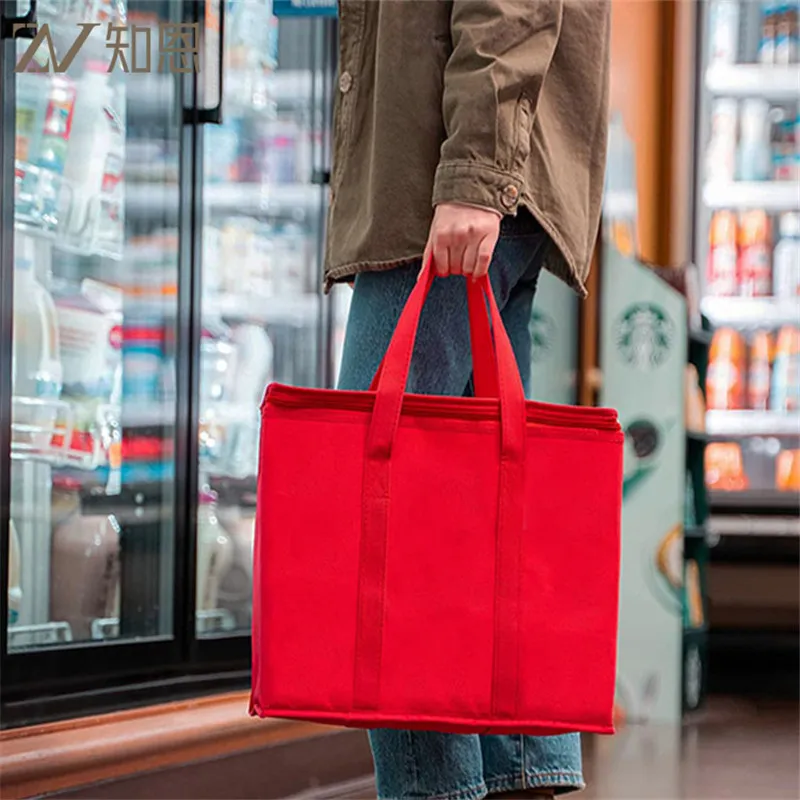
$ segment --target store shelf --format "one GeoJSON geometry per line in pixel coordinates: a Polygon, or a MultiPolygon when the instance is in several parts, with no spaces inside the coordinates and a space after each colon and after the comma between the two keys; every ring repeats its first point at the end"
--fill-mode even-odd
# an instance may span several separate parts
{"type": "Polygon", "coordinates": [[[690,342],[704,346],[709,346],[713,338],[713,331],[690,327],[688,331],[688,337],[690,342]]]}
{"type": "MultiPolygon", "coordinates": [[[[135,405],[125,405],[121,413],[121,423],[123,430],[130,428],[150,428],[171,427],[176,424],[176,408],[175,403],[145,402],[135,405]]],[[[202,420],[218,419],[223,420],[227,423],[242,422],[250,422],[258,417],[258,406],[250,404],[222,401],[204,402],[200,409],[200,416],[202,420]]]]}
{"type": "Polygon", "coordinates": [[[800,93],[800,65],[774,66],[755,64],[738,64],[736,65],[714,65],[706,71],[705,84],[708,91],[714,96],[739,97],[762,97],[774,100],[797,100],[800,93]]]}
{"type": "Polygon", "coordinates": [[[746,209],[753,208],[762,209],[772,213],[800,210],[800,186],[794,181],[772,181],[754,182],[734,181],[726,183],[710,183],[705,185],[703,191],[703,202],[709,209],[746,209]]]}
{"type": "Polygon", "coordinates": [[[729,411],[713,410],[706,413],[706,428],[708,433],[713,436],[736,437],[757,435],[784,436],[800,436],[800,414],[771,411],[733,410],[729,411]]]}
{"type": "Polygon", "coordinates": [[[800,323],[800,297],[794,299],[731,297],[704,297],[701,303],[702,310],[715,326],[728,325],[736,327],[750,326],[768,327],[800,323]]]}
{"type": "Polygon", "coordinates": [[[707,522],[709,534],[713,536],[754,536],[777,537],[800,537],[800,519],[796,516],[750,516],[742,514],[734,515],[712,515],[707,522]]]}
{"type": "MultiPolygon", "coordinates": [[[[309,106],[313,98],[318,107],[324,98],[323,75],[315,75],[309,70],[278,70],[266,76],[263,82],[266,98],[248,97],[246,91],[253,82],[253,74],[245,70],[226,69],[226,85],[234,88],[226,100],[225,112],[237,115],[273,113],[267,104],[288,109],[309,106]]],[[[175,109],[178,94],[176,76],[172,74],[153,73],[131,75],[126,85],[128,101],[134,109],[138,119],[149,116],[160,117],[175,109]]]]}
{"type": "Polygon", "coordinates": [[[317,319],[320,309],[320,297],[316,294],[306,294],[266,297],[255,294],[239,294],[221,293],[221,294],[203,298],[203,313],[224,317],[228,321],[256,322],[262,324],[293,321],[304,322],[317,319]]]}
{"type": "Polygon", "coordinates": [[[747,510],[752,513],[764,511],[775,513],[790,511],[800,515],[800,493],[787,491],[769,490],[748,490],[744,491],[708,491],[709,505],[716,510],[723,510],[738,511],[747,510]]]}
{"type": "Polygon", "coordinates": [[[705,526],[692,526],[684,528],[684,538],[699,541],[703,541],[706,539],[707,533],[705,526]]]}
{"type": "Polygon", "coordinates": [[[709,435],[707,432],[694,430],[687,430],[686,433],[687,439],[690,444],[694,444],[705,445],[709,440],[709,435]]]}
{"type": "Polygon", "coordinates": [[[315,78],[311,71],[305,70],[278,70],[270,74],[267,80],[267,89],[270,100],[276,102],[279,107],[288,106],[304,105],[310,103],[313,96],[318,104],[323,97],[324,84],[322,75],[318,74],[315,78]]]}
{"type": "MultiPolygon", "coordinates": [[[[232,213],[264,217],[275,215],[282,212],[309,214],[320,209],[324,190],[320,186],[309,184],[278,184],[230,183],[206,186],[204,190],[203,199],[205,208],[211,213],[232,213]]],[[[178,185],[137,183],[126,185],[126,215],[140,219],[171,215],[177,217],[179,194],[178,185]]]]}
{"type": "Polygon", "coordinates": [[[300,208],[307,212],[319,210],[322,194],[319,186],[308,184],[267,184],[230,183],[226,184],[210,185],[204,191],[205,206],[216,211],[222,211],[248,213],[259,213],[275,208],[300,208]]]}
{"type": "Polygon", "coordinates": [[[123,430],[130,428],[152,428],[171,427],[176,424],[176,407],[174,403],[165,403],[157,401],[144,401],[137,403],[124,403],[120,413],[120,420],[123,430]]]}

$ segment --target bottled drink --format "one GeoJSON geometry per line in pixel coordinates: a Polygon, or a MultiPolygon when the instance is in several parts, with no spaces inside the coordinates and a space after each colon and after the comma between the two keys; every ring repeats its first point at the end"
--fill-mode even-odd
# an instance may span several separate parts
{"type": "Polygon", "coordinates": [[[718,410],[732,410],[744,408],[745,348],[743,338],[739,332],[729,328],[720,328],[715,333],[711,344],[706,384],[707,388],[707,408],[718,410]]]}
{"type": "Polygon", "coordinates": [[[735,213],[728,211],[719,211],[714,214],[711,222],[709,236],[710,243],[707,270],[707,291],[709,295],[718,296],[734,296],[737,292],[737,225],[735,213]]]}
{"type": "Polygon", "coordinates": [[[754,335],[750,347],[747,395],[749,409],[763,411],[768,409],[770,381],[771,345],[770,334],[766,331],[757,331],[754,335]]]}
{"type": "Polygon", "coordinates": [[[710,11],[711,49],[711,63],[731,64],[735,63],[738,55],[739,37],[739,3],[735,0],[713,0],[710,11]]]}
{"type": "Polygon", "coordinates": [[[739,232],[738,279],[740,295],[750,297],[770,296],[772,292],[772,275],[770,257],[770,231],[769,220],[764,210],[750,210],[743,214],[740,221],[739,232]]]}
{"type": "Polygon", "coordinates": [[[800,411],[800,328],[788,325],[780,329],[778,336],[772,382],[772,389],[770,404],[772,410],[784,412],[795,412],[800,411]]]}
{"type": "Polygon", "coordinates": [[[796,298],[800,296],[800,214],[794,213],[784,213],[780,219],[780,233],[781,237],[774,251],[774,293],[776,297],[785,299],[796,298]]]}

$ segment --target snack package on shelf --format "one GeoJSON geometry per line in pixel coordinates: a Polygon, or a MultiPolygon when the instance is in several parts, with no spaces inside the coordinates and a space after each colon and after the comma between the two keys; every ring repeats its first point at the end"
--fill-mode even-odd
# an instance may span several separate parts
{"type": "Polygon", "coordinates": [[[775,483],[777,490],[784,491],[800,492],[800,449],[787,449],[780,452],[776,460],[776,474],[775,483]]]}
{"type": "Polygon", "coordinates": [[[706,446],[705,455],[705,477],[707,487],[712,490],[729,491],[742,491],[748,488],[749,482],[744,470],[742,451],[741,446],[737,443],[712,443],[706,446]]]}

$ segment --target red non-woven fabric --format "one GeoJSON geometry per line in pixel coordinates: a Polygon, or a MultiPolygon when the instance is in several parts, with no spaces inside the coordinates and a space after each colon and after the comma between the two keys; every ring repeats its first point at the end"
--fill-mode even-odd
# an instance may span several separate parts
{"type": "Polygon", "coordinates": [[[395,727],[455,732],[548,734],[575,731],[611,733],[616,663],[623,436],[614,410],[526,402],[512,349],[487,279],[469,285],[469,308],[477,398],[411,396],[404,393],[419,317],[434,275],[428,268],[410,296],[371,392],[351,392],[270,386],[263,402],[254,577],[253,667],[251,713],[362,727],[395,727]]]}

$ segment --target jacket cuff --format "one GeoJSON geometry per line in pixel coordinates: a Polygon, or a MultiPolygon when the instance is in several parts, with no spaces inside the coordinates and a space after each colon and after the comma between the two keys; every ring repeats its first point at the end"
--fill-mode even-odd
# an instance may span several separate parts
{"type": "Polygon", "coordinates": [[[436,172],[432,199],[434,207],[443,203],[458,203],[478,206],[494,210],[503,215],[515,215],[519,206],[523,181],[520,176],[471,162],[444,162],[439,164],[436,172]]]}

